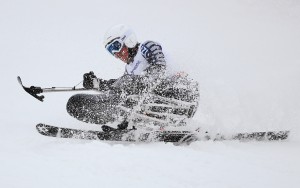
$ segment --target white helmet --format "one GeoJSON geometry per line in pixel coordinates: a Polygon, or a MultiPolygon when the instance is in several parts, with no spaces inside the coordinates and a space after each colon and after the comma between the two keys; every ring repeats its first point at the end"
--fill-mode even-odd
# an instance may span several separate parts
{"type": "Polygon", "coordinates": [[[105,34],[103,44],[104,42],[105,47],[115,39],[119,38],[122,42],[122,47],[124,43],[128,48],[132,48],[135,47],[138,42],[137,43],[137,39],[133,31],[127,26],[123,24],[119,24],[110,28],[105,34]]]}

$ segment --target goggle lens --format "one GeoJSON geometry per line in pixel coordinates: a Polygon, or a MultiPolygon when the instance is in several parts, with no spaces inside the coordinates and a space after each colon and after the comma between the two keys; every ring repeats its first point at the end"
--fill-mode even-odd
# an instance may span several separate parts
{"type": "Polygon", "coordinates": [[[118,40],[116,40],[112,42],[106,46],[106,49],[113,55],[118,52],[120,52],[122,47],[122,43],[118,40]]]}

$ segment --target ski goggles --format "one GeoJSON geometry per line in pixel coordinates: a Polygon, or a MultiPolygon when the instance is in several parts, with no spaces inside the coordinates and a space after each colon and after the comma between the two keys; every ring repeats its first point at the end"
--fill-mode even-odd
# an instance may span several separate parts
{"type": "Polygon", "coordinates": [[[117,38],[118,39],[114,39],[113,41],[106,45],[106,47],[107,51],[108,51],[113,55],[116,53],[120,52],[123,46],[123,42],[122,40],[117,38]]]}

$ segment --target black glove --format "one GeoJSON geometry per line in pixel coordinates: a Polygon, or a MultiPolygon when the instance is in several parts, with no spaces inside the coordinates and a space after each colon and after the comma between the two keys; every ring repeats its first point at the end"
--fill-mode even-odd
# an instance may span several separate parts
{"type": "Polygon", "coordinates": [[[85,73],[83,76],[83,87],[87,89],[91,89],[95,87],[93,83],[96,78],[97,80],[97,78],[91,70],[89,73],[85,73]]]}

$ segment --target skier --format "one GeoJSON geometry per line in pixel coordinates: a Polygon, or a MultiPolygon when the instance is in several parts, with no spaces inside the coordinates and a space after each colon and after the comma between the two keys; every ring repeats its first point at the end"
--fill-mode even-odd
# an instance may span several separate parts
{"type": "MultiPolygon", "coordinates": [[[[160,44],[152,41],[147,41],[143,43],[138,43],[134,34],[126,25],[118,25],[111,28],[105,36],[104,44],[107,51],[125,63],[125,74],[118,79],[104,80],[96,77],[92,71],[83,75],[84,79],[83,84],[85,88],[99,90],[101,94],[78,94],[71,97],[67,104],[67,110],[70,115],[82,121],[90,123],[102,124],[102,131],[86,130],[52,126],[45,124],[38,124],[36,127],[39,133],[46,136],[65,138],[73,138],[91,140],[122,141],[139,142],[173,142],[177,144],[184,143],[188,144],[193,141],[200,140],[267,140],[284,140],[288,138],[289,131],[279,131],[243,133],[239,133],[231,136],[219,134],[213,135],[194,126],[194,131],[190,129],[182,130],[168,130],[164,131],[161,127],[171,125],[185,125],[184,121],[193,116],[197,109],[199,95],[197,82],[188,79],[187,75],[181,74],[166,76],[166,61],[160,44]],[[103,124],[111,122],[121,122],[116,129],[103,124]],[[140,131],[135,131],[135,125],[142,125],[148,126],[147,129],[140,131]],[[159,129],[150,129],[148,125],[154,122],[159,129]],[[133,128],[127,129],[129,122],[132,123],[133,128]]],[[[42,102],[45,97],[39,94],[48,91],[65,91],[54,88],[43,88],[32,86],[30,88],[23,86],[20,76],[18,81],[25,91],[42,102]]]]}
{"type": "MultiPolygon", "coordinates": [[[[88,89],[95,89],[104,92],[96,95],[78,94],[71,97],[67,104],[67,110],[70,115],[82,121],[98,124],[105,124],[109,122],[114,122],[120,118],[120,103],[127,107],[131,107],[137,103],[128,100],[128,96],[141,95],[148,93],[152,91],[159,96],[183,100],[188,102],[197,100],[198,94],[197,87],[194,93],[189,94],[187,90],[171,88],[166,89],[166,86],[174,85],[174,76],[166,80],[166,60],[160,44],[153,41],[147,41],[143,43],[139,43],[133,31],[126,25],[121,24],[111,27],[104,36],[104,45],[107,51],[112,55],[125,63],[125,71],[124,75],[117,79],[104,80],[96,77],[92,71],[83,75],[84,79],[83,86],[88,89]]],[[[125,129],[128,125],[127,117],[126,114],[117,129],[125,129]]],[[[102,126],[103,130],[110,128],[107,126],[102,126]]]]}

